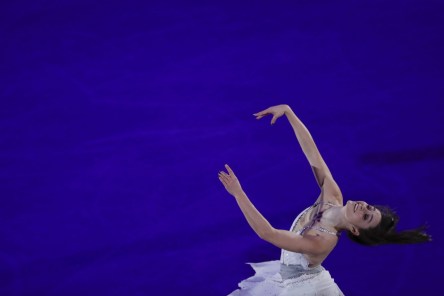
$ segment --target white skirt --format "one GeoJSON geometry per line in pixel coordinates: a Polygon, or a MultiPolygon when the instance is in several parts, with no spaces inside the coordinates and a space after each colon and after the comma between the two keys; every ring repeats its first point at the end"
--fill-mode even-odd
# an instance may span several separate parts
{"type": "Polygon", "coordinates": [[[254,263],[247,263],[255,270],[255,275],[242,281],[238,284],[239,288],[227,296],[283,296],[306,295],[329,296],[339,296],[344,295],[332,278],[329,272],[325,269],[318,273],[312,274],[304,274],[296,278],[292,278],[283,280],[280,273],[280,260],[269,261],[254,263]]]}

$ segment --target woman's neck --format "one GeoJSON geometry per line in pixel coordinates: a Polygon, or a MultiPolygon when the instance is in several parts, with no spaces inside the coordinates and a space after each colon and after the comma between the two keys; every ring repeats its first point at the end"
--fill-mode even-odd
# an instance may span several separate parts
{"type": "Polygon", "coordinates": [[[342,230],[347,228],[347,225],[345,215],[345,210],[346,210],[345,206],[334,206],[324,211],[321,218],[321,224],[335,228],[338,232],[342,230]]]}

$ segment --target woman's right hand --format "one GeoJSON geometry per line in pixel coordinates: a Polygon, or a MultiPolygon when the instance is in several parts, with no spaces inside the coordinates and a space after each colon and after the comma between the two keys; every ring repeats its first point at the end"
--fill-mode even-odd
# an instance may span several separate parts
{"type": "Polygon", "coordinates": [[[290,107],[288,105],[284,104],[282,105],[278,105],[270,107],[264,110],[254,114],[252,115],[256,116],[256,119],[261,119],[261,118],[270,114],[274,115],[271,121],[271,125],[273,125],[279,117],[280,117],[285,114],[285,112],[289,111],[290,109],[290,107]]]}

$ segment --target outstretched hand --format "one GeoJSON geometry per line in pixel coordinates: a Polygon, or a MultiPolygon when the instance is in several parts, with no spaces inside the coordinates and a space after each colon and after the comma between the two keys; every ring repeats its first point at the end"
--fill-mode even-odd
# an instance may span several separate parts
{"type": "Polygon", "coordinates": [[[234,196],[237,194],[242,192],[242,189],[240,183],[231,168],[226,164],[225,167],[226,168],[228,173],[224,171],[220,171],[218,175],[219,179],[224,186],[225,188],[228,192],[229,193],[234,196]]]}
{"type": "Polygon", "coordinates": [[[278,106],[273,106],[266,109],[257,113],[252,114],[257,117],[256,118],[256,119],[260,119],[265,116],[271,114],[273,115],[273,117],[271,121],[271,125],[273,125],[279,117],[280,117],[285,114],[285,112],[289,110],[289,106],[287,105],[276,105],[278,106]]]}

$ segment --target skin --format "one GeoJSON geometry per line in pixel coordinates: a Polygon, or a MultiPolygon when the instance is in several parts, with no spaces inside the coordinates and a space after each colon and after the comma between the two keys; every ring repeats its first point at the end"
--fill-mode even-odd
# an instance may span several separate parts
{"type": "Polygon", "coordinates": [[[373,206],[368,204],[364,201],[353,201],[349,200],[344,207],[346,208],[345,213],[345,218],[352,226],[350,230],[356,235],[359,235],[359,229],[363,229],[374,228],[380,223],[381,219],[381,212],[373,206]]]}
{"type": "MultiPolygon", "coordinates": [[[[332,176],[330,171],[319,152],[308,130],[291,109],[288,105],[278,105],[254,114],[257,119],[272,114],[271,126],[275,123],[278,118],[285,115],[288,119],[293,129],[304,154],[309,162],[321,191],[317,201],[321,203],[319,211],[323,211],[321,220],[315,224],[332,231],[350,230],[354,235],[359,235],[359,229],[364,229],[374,227],[381,221],[381,213],[372,206],[363,201],[347,201],[344,206],[342,192],[332,176]],[[328,202],[334,204],[330,207],[322,204],[328,202]]],[[[229,166],[225,165],[226,172],[220,170],[218,176],[228,193],[234,197],[252,229],[264,240],[282,249],[303,254],[307,257],[311,267],[320,264],[336,246],[339,237],[314,229],[309,229],[301,235],[295,232],[274,228],[253,205],[242,188],[237,176],[229,166]]],[[[300,229],[311,221],[318,209],[313,207],[299,223],[296,228],[300,229]]]]}

